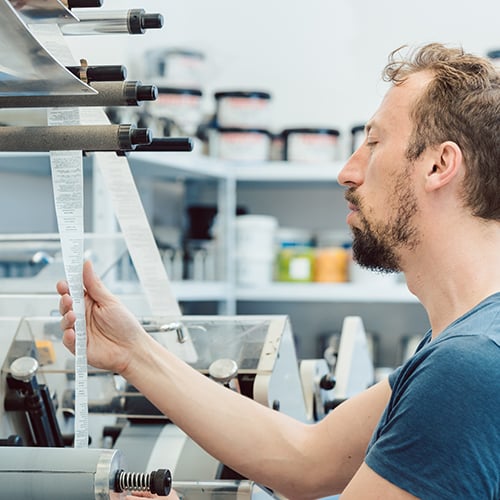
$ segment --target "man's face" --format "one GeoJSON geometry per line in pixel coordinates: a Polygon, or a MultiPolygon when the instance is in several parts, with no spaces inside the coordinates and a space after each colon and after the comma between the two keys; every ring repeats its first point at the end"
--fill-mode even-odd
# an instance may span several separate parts
{"type": "Polygon", "coordinates": [[[353,257],[360,265],[374,270],[391,272],[402,270],[402,256],[408,250],[412,250],[419,244],[420,232],[417,224],[418,200],[414,184],[414,167],[406,157],[406,151],[412,128],[409,111],[411,104],[421,91],[424,80],[422,75],[416,74],[409,78],[405,83],[390,89],[377,112],[367,125],[365,141],[353,155],[339,175],[339,182],[348,187],[345,196],[349,204],[350,211],[347,220],[353,231],[353,257]]]}

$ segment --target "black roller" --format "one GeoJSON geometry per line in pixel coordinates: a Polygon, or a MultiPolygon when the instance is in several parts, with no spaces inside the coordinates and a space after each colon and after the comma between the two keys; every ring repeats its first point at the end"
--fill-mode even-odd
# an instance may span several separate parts
{"type": "Polygon", "coordinates": [[[126,79],[127,73],[126,67],[122,65],[104,65],[100,66],[90,66],[83,68],[76,66],[70,66],[66,68],[76,76],[80,78],[81,70],[85,71],[87,82],[102,81],[100,82],[113,81],[123,81],[126,79]]]}
{"type": "Polygon", "coordinates": [[[193,150],[193,142],[191,138],[176,138],[169,137],[165,138],[154,138],[149,144],[136,146],[135,151],[152,151],[175,152],[189,152],[193,150]]]}
{"type": "Polygon", "coordinates": [[[137,92],[136,96],[138,101],[153,101],[157,99],[158,95],[158,88],[154,85],[138,85],[137,92]]]}
{"type": "Polygon", "coordinates": [[[69,9],[78,8],[87,8],[102,7],[103,3],[103,0],[68,0],[67,4],[69,9]]]}

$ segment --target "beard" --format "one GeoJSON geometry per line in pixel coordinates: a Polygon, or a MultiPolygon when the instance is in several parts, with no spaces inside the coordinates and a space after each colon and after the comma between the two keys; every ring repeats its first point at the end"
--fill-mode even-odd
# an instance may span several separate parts
{"type": "Polygon", "coordinates": [[[400,248],[413,249],[419,242],[419,234],[414,222],[414,217],[418,209],[417,200],[407,175],[401,175],[394,185],[392,208],[395,214],[392,218],[383,222],[370,222],[363,213],[363,204],[353,189],[346,192],[346,199],[356,205],[359,209],[358,214],[362,223],[362,228],[352,227],[353,237],[352,251],[354,260],[361,266],[379,272],[388,273],[401,271],[400,248]]]}

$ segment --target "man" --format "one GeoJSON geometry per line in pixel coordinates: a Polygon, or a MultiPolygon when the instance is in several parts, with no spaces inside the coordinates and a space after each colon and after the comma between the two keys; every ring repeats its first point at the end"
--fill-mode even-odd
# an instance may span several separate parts
{"type": "MultiPolygon", "coordinates": [[[[409,60],[396,60],[395,52],[384,74],[393,84],[366,128],[366,139],[339,174],[339,182],[345,186],[350,212],[346,220],[353,230],[353,253],[359,264],[383,271],[403,271],[410,289],[426,307],[431,327],[416,354],[389,377],[339,406],[318,423],[305,425],[213,383],[155,343],[119,301],[105,289],[86,262],[84,270],[89,363],[121,374],[211,454],[245,476],[266,485],[289,498],[318,498],[342,492],[341,499],[500,499],[500,75],[488,61],[438,44],[430,44],[415,52],[409,60]]],[[[65,345],[73,352],[75,316],[66,283],[58,283],[65,345]]]]}

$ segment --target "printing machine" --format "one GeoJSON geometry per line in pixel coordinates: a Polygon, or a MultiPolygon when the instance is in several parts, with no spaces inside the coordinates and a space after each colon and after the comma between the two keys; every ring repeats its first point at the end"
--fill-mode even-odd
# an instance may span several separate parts
{"type": "MultiPolygon", "coordinates": [[[[0,317],[2,373],[0,391],[4,404],[0,411],[0,490],[10,498],[36,499],[65,498],[86,499],[123,498],[128,488],[146,489],[156,480],[158,491],[168,492],[171,484],[184,499],[219,498],[277,498],[269,489],[244,478],[206,453],[121,377],[112,373],[88,367],[89,449],[73,449],[75,372],[74,358],[62,345],[58,316],[34,317],[0,317]]],[[[305,422],[319,420],[335,405],[334,379],[326,360],[297,361],[291,326],[286,316],[185,316],[181,322],[163,323],[154,318],[141,318],[144,328],[158,341],[208,377],[254,400],[305,422]]]]}

